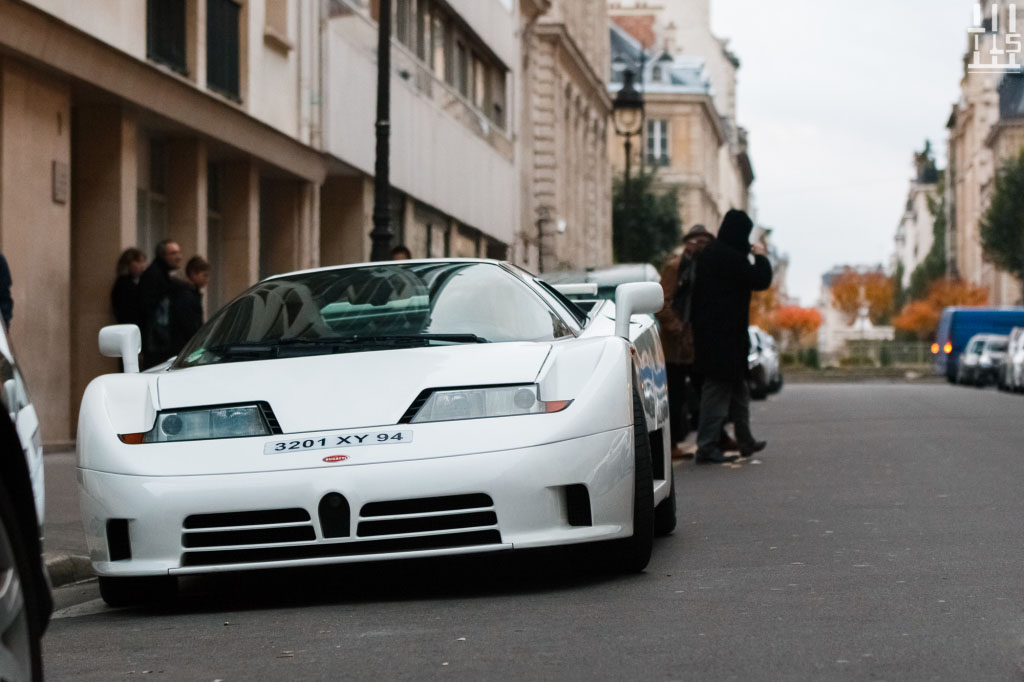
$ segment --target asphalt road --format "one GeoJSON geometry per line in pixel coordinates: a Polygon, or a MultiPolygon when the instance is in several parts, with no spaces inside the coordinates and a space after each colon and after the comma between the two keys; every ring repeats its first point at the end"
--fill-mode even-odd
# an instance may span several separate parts
{"type": "Polygon", "coordinates": [[[1024,397],[943,385],[791,385],[767,403],[754,404],[755,431],[771,440],[767,453],[744,466],[676,467],[681,520],[677,533],[656,543],[654,558],[645,574],[625,577],[588,573],[580,558],[556,554],[497,555],[470,560],[378,564],[370,567],[251,573],[185,581],[179,603],[163,610],[110,610],[100,604],[94,582],[58,589],[58,613],[44,642],[48,680],[473,680],[787,680],[1021,680],[1024,655],[1022,524],[1024,517],[1024,397]]]}

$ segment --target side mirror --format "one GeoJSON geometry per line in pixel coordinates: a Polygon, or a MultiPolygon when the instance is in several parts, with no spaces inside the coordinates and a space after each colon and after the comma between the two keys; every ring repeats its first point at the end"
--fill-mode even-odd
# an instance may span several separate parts
{"type": "Polygon", "coordinates": [[[635,314],[655,314],[663,308],[664,302],[664,293],[661,285],[656,282],[635,282],[619,285],[616,289],[615,299],[616,311],[616,321],[615,334],[629,341],[629,325],[631,316],[635,314]]]}
{"type": "Polygon", "coordinates": [[[139,373],[139,355],[141,351],[141,333],[138,326],[130,324],[104,326],[99,333],[99,349],[101,354],[107,357],[118,357],[122,359],[125,373],[139,373]]]}

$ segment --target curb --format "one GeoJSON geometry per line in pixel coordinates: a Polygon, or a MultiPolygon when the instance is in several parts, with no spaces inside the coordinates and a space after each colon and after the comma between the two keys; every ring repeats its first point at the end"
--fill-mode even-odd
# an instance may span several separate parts
{"type": "Polygon", "coordinates": [[[57,587],[94,577],[90,560],[86,556],[66,554],[54,554],[44,553],[45,566],[49,575],[52,586],[57,587]]]}

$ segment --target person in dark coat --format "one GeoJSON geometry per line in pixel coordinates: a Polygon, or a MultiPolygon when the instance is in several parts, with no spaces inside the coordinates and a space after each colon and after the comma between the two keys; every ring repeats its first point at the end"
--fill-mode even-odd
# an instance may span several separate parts
{"type": "Polygon", "coordinates": [[[171,319],[173,346],[173,354],[177,355],[184,346],[200,328],[204,321],[202,290],[208,283],[210,267],[208,262],[201,256],[193,256],[186,265],[185,270],[186,281],[182,282],[175,282],[171,311],[171,319]]]}
{"type": "Polygon", "coordinates": [[[143,316],[139,288],[139,282],[147,264],[147,258],[141,250],[133,247],[126,250],[121,254],[117,264],[117,277],[111,292],[111,303],[115,319],[118,324],[135,324],[141,328],[143,316]]]}
{"type": "Polygon", "coordinates": [[[772,279],[772,269],[762,244],[752,246],[749,241],[753,223],[745,212],[730,209],[723,220],[717,238],[698,255],[692,315],[695,347],[695,370],[703,377],[696,460],[700,463],[730,462],[736,458],[725,454],[717,447],[722,427],[728,418],[733,421],[741,456],[749,456],[765,447],[765,441],[756,441],[751,431],[749,411],[750,397],[747,381],[749,345],[749,311],[752,292],[769,289],[772,279]]]}
{"type": "Polygon", "coordinates": [[[171,327],[171,300],[177,284],[170,274],[181,266],[182,255],[180,246],[174,240],[163,240],[157,245],[154,260],[141,276],[139,284],[139,292],[142,309],[142,323],[143,369],[154,366],[174,356],[174,351],[171,327]]]}
{"type": "Polygon", "coordinates": [[[0,252],[0,314],[5,328],[9,328],[13,313],[13,300],[11,294],[12,279],[10,269],[5,257],[0,252]]]}

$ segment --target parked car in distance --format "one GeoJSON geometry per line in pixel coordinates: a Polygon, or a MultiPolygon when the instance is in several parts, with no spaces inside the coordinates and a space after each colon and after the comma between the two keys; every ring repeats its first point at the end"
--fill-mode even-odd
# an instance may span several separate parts
{"type": "Polygon", "coordinates": [[[1010,332],[1008,339],[1008,344],[1005,358],[1000,366],[996,382],[997,387],[1001,390],[1006,391],[1015,390],[1013,384],[1013,360],[1021,346],[1022,341],[1024,341],[1024,327],[1014,327],[1010,332]]]}
{"type": "Polygon", "coordinates": [[[1004,364],[1007,389],[1014,392],[1024,392],[1024,327],[1015,327],[1011,333],[1010,342],[1008,346],[1006,362],[1004,364]]]}
{"type": "Polygon", "coordinates": [[[748,355],[748,366],[750,373],[750,385],[751,397],[758,400],[766,398],[768,394],[781,390],[782,381],[780,357],[773,337],[758,326],[749,326],[748,331],[750,342],[750,349],[748,355]]]}
{"type": "Polygon", "coordinates": [[[43,468],[38,419],[4,330],[0,324],[0,401],[4,408],[0,417],[0,680],[42,680],[41,639],[52,612],[52,596],[42,557],[42,525],[44,508],[43,468]]]}
{"type": "Polygon", "coordinates": [[[989,308],[952,306],[944,309],[940,321],[936,339],[931,348],[934,360],[934,370],[936,374],[945,375],[949,383],[956,383],[958,376],[959,360],[973,335],[983,333],[1008,335],[1013,327],[1024,326],[1024,306],[988,307],[989,308]]]}
{"type": "Polygon", "coordinates": [[[957,383],[978,385],[982,387],[994,382],[998,376],[999,368],[1005,359],[1008,345],[1008,336],[993,334],[977,334],[969,340],[966,348],[959,359],[957,383]]]}

